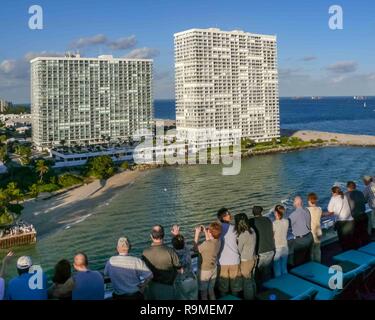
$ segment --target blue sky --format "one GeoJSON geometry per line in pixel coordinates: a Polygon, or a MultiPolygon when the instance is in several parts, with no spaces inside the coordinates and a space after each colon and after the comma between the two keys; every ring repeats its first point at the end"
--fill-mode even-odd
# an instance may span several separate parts
{"type": "Polygon", "coordinates": [[[375,2],[371,0],[304,1],[298,0],[265,0],[261,1],[245,0],[192,0],[186,1],[172,0],[109,0],[105,1],[87,0],[74,1],[70,0],[59,1],[51,0],[2,0],[0,12],[0,97],[17,102],[29,102],[29,59],[37,55],[55,54],[60,55],[67,51],[79,50],[83,56],[96,56],[100,54],[112,54],[118,57],[127,56],[150,57],[154,59],[155,73],[154,98],[174,98],[173,49],[173,33],[194,27],[204,28],[216,27],[226,30],[240,29],[255,33],[276,34],[278,38],[278,47],[280,83],[280,95],[285,96],[316,95],[375,95],[375,2]],[[44,30],[29,30],[28,25],[28,8],[34,4],[40,5],[44,12],[44,30]],[[329,15],[328,8],[335,3],[343,7],[344,30],[331,30],[328,26],[329,15]]]}

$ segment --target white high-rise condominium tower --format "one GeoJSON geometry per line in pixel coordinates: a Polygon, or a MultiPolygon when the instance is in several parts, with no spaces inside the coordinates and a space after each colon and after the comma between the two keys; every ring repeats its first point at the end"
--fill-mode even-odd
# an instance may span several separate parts
{"type": "Polygon", "coordinates": [[[210,130],[224,131],[237,132],[244,138],[252,139],[258,142],[271,140],[280,136],[277,58],[277,51],[276,36],[254,34],[236,30],[232,31],[223,31],[213,28],[208,29],[192,29],[174,34],[175,62],[176,120],[178,133],[189,140],[195,142],[197,147],[205,145],[198,141],[210,130]]]}
{"type": "Polygon", "coordinates": [[[66,145],[83,144],[94,144],[109,141],[121,141],[127,139],[137,132],[150,128],[153,115],[152,106],[152,60],[142,59],[118,59],[111,56],[100,56],[96,58],[86,58],[72,55],[64,57],[39,57],[31,60],[31,109],[33,121],[33,141],[38,148],[57,145],[62,142],[66,145]]]}

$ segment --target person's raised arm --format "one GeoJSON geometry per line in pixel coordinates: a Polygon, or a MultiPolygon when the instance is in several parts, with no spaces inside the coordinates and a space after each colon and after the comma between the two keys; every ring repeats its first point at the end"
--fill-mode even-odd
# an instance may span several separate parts
{"type": "Polygon", "coordinates": [[[171,232],[174,237],[178,236],[180,233],[180,227],[176,224],[172,226],[171,232]]]}
{"type": "Polygon", "coordinates": [[[200,227],[196,227],[195,230],[194,239],[193,244],[195,252],[196,251],[198,251],[198,246],[200,235],[202,230],[202,226],[198,226],[200,227]]]}
{"type": "Polygon", "coordinates": [[[2,261],[2,265],[0,271],[0,278],[3,278],[5,275],[6,270],[6,266],[9,261],[14,255],[15,254],[11,251],[9,251],[5,257],[4,257],[2,261]]]}

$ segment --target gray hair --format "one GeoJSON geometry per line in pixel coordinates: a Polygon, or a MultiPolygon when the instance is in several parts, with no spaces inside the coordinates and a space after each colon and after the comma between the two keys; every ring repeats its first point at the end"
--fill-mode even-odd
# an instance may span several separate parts
{"type": "Polygon", "coordinates": [[[120,237],[118,240],[117,246],[118,248],[122,248],[128,250],[130,250],[131,246],[130,242],[127,237],[120,237]]]}

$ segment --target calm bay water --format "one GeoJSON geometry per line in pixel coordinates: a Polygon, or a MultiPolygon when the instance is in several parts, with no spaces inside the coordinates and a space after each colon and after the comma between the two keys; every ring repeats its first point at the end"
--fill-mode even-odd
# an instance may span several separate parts
{"type": "Polygon", "coordinates": [[[50,272],[54,264],[61,258],[71,258],[76,251],[83,250],[89,255],[91,268],[102,269],[106,260],[114,251],[117,237],[127,235],[133,243],[133,251],[138,255],[149,243],[149,231],[152,224],[159,223],[165,225],[167,233],[172,224],[177,223],[181,225],[183,234],[190,240],[193,236],[193,228],[202,223],[208,223],[214,220],[217,209],[223,206],[231,208],[234,213],[244,212],[249,214],[253,205],[260,205],[268,210],[276,204],[290,199],[297,194],[305,195],[312,191],[319,193],[323,208],[327,205],[332,183],[343,183],[349,179],[358,181],[362,175],[374,172],[375,149],[367,148],[351,148],[333,147],[322,149],[314,149],[290,153],[260,156],[243,160],[241,174],[234,176],[222,176],[220,165],[200,165],[188,167],[174,167],[152,170],[132,185],[119,191],[107,205],[89,209],[81,216],[92,213],[87,219],[72,225],[70,229],[60,229],[41,238],[35,246],[18,249],[17,254],[25,253],[31,255],[50,272]]]}
{"type": "MultiPolygon", "coordinates": [[[[167,233],[173,223],[181,224],[183,233],[190,241],[193,236],[193,228],[202,223],[209,223],[215,219],[215,213],[221,206],[227,206],[235,213],[244,212],[249,214],[253,205],[260,205],[269,210],[277,203],[289,201],[297,194],[305,196],[309,192],[315,191],[320,197],[321,206],[325,208],[329,199],[331,186],[335,183],[344,183],[348,180],[354,180],[360,184],[360,177],[365,174],[374,174],[375,148],[355,148],[333,147],[332,148],[314,149],[297,152],[260,156],[242,161],[241,174],[234,176],[222,176],[220,165],[204,165],[164,168],[149,171],[144,177],[137,179],[135,183],[122,189],[106,204],[80,212],[76,222],[68,229],[59,226],[52,232],[41,236],[36,245],[17,249],[16,254],[29,254],[50,273],[55,263],[62,258],[71,259],[74,253],[81,250],[88,254],[91,267],[98,270],[103,269],[106,260],[114,253],[117,238],[122,235],[128,236],[133,244],[133,252],[139,254],[149,243],[149,230],[154,223],[162,223],[166,228],[167,233]]],[[[375,134],[375,98],[367,100],[367,108],[363,108],[363,101],[355,101],[351,98],[331,98],[313,101],[306,99],[298,100],[282,99],[280,103],[282,128],[295,129],[311,129],[350,133],[375,134]]],[[[174,101],[156,101],[155,106],[155,116],[159,118],[174,118],[174,101]]],[[[15,274],[13,269],[9,275],[15,274]]]]}

